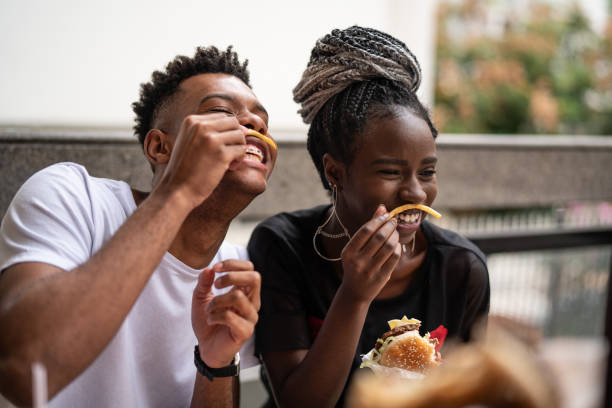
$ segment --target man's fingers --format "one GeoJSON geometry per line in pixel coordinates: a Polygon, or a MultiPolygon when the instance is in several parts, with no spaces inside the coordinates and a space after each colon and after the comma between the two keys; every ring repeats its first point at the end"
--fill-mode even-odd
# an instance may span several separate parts
{"type": "Polygon", "coordinates": [[[230,130],[222,131],[218,134],[218,138],[226,145],[246,145],[246,138],[244,132],[240,129],[232,129],[230,130]]]}
{"type": "Polygon", "coordinates": [[[217,132],[227,132],[238,131],[244,136],[244,132],[240,127],[238,119],[234,116],[230,116],[224,113],[216,112],[208,112],[210,113],[188,115],[184,120],[182,125],[188,128],[199,127],[209,130],[214,130],[217,132]]]}
{"type": "Polygon", "coordinates": [[[211,268],[216,272],[242,271],[253,271],[254,267],[253,263],[247,260],[231,259],[216,263],[211,268]]]}
{"type": "Polygon", "coordinates": [[[212,292],[212,286],[214,282],[214,278],[215,274],[212,268],[207,267],[200,273],[194,293],[196,293],[199,295],[205,295],[212,292]]]}
{"type": "Polygon", "coordinates": [[[215,287],[220,289],[226,287],[234,285],[235,286],[242,286],[255,289],[253,288],[260,286],[261,277],[259,273],[254,271],[241,271],[239,272],[227,272],[221,276],[217,277],[214,283],[215,287]]]}
{"type": "Polygon", "coordinates": [[[214,285],[219,289],[232,286],[244,292],[253,304],[256,310],[259,310],[260,306],[261,277],[259,273],[255,271],[241,271],[237,272],[228,272],[216,279],[214,285]]]}
{"type": "Polygon", "coordinates": [[[236,342],[241,343],[247,340],[253,334],[255,323],[244,318],[231,309],[226,309],[222,310],[217,310],[209,314],[207,321],[208,325],[220,325],[227,326],[230,330],[233,338],[236,342]]]}
{"type": "Polygon", "coordinates": [[[242,290],[234,289],[225,294],[216,296],[210,301],[206,307],[209,314],[211,314],[219,310],[227,309],[231,309],[236,313],[248,320],[254,323],[257,321],[258,317],[256,305],[247,298],[246,294],[242,290]]]}

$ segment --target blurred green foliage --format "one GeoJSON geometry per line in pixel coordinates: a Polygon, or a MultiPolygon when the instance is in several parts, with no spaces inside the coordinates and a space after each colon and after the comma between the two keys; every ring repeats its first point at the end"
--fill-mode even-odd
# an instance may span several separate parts
{"type": "Polygon", "coordinates": [[[437,60],[434,115],[436,123],[443,133],[496,133],[599,134],[612,135],[612,18],[602,33],[595,32],[584,14],[576,4],[561,3],[555,7],[540,1],[523,2],[519,8],[508,0],[479,0],[440,1],[438,10],[437,60]]]}

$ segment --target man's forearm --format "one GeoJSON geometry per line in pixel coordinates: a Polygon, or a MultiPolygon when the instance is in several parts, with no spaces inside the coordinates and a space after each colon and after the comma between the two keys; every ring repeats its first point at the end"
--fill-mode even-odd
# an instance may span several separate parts
{"type": "MultiPolygon", "coordinates": [[[[5,378],[0,385],[2,391],[10,390],[18,400],[29,391],[29,368],[33,361],[40,361],[46,366],[49,373],[49,392],[52,396],[81,372],[95,359],[116,333],[172,241],[190,210],[177,195],[153,194],[142,203],[117,232],[90,260],[70,271],[55,271],[3,295],[0,307],[0,367],[9,371],[2,372],[0,376],[5,378]]],[[[10,274],[10,267],[5,273],[10,274]]]]}
{"type": "Polygon", "coordinates": [[[238,377],[233,377],[215,378],[211,381],[198,373],[196,376],[193,395],[191,403],[191,408],[211,407],[214,408],[238,408],[240,400],[240,386],[238,377]]]}

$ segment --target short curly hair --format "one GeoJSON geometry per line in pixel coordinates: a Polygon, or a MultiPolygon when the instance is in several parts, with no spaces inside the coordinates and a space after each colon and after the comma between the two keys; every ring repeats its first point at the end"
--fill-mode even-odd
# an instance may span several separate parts
{"type": "Polygon", "coordinates": [[[193,76],[206,73],[222,73],[232,75],[242,80],[247,86],[251,87],[249,73],[247,68],[248,60],[240,62],[237,53],[232,50],[232,46],[228,46],[224,52],[213,46],[207,47],[198,47],[193,57],[189,57],[181,55],[177,56],[167,64],[165,71],[156,71],[152,73],[151,81],[140,85],[140,99],[132,104],[133,111],[136,115],[135,119],[134,132],[142,146],[143,145],[146,134],[152,128],[161,108],[172,96],[178,88],[181,82],[193,76]]]}

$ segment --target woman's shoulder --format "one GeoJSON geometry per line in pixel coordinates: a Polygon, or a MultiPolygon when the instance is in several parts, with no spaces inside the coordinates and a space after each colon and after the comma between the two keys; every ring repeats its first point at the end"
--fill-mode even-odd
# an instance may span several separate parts
{"type": "Polygon", "coordinates": [[[268,218],[259,223],[254,229],[252,239],[256,238],[260,235],[267,235],[271,234],[285,240],[290,240],[301,239],[306,236],[310,235],[309,240],[320,223],[321,218],[325,212],[329,205],[320,205],[312,208],[299,210],[291,212],[282,212],[268,218]]]}
{"type": "Polygon", "coordinates": [[[475,244],[459,234],[455,232],[438,226],[429,222],[425,221],[422,225],[430,246],[438,247],[442,250],[447,249],[451,249],[458,250],[470,256],[478,259],[484,264],[486,264],[486,257],[482,251],[475,244]]]}

